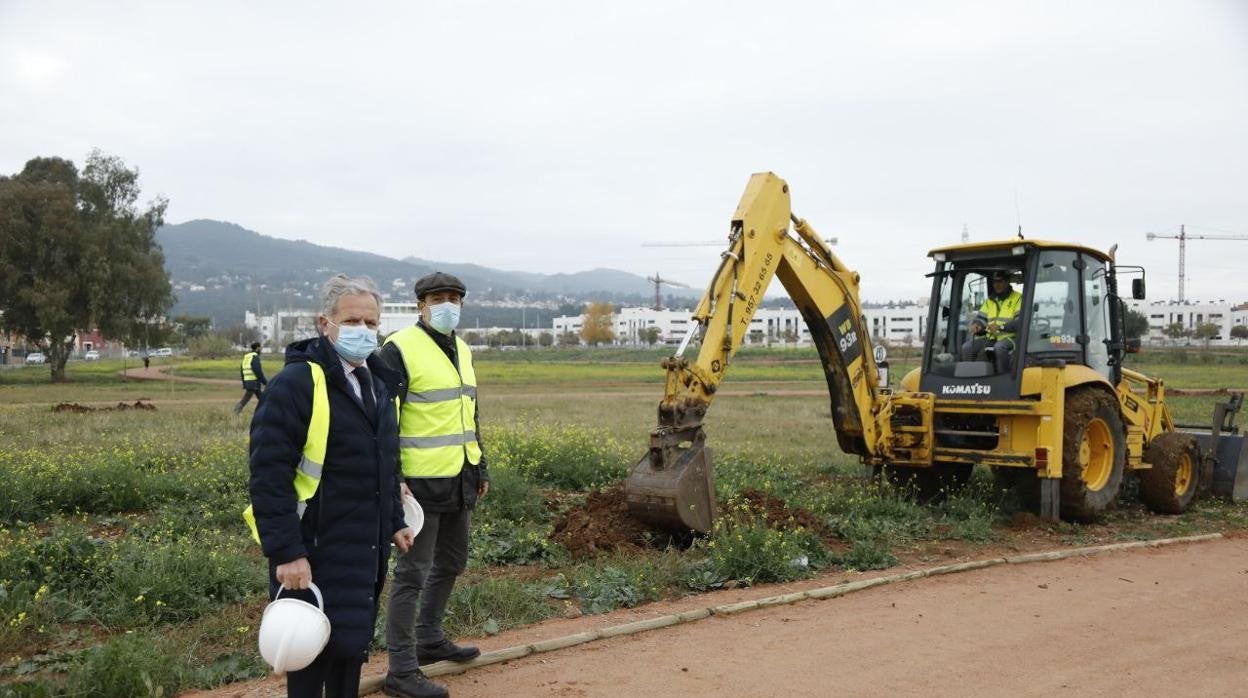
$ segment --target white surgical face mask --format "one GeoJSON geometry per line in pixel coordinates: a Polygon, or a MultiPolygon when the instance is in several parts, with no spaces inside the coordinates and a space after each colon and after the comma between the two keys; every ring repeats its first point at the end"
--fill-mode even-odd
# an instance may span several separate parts
{"type": "Polygon", "coordinates": [[[327,320],[327,322],[339,328],[338,338],[332,343],[340,356],[351,362],[363,362],[377,347],[377,331],[364,326],[348,325],[340,325],[327,320]]]}
{"type": "Polygon", "coordinates": [[[460,317],[460,305],[449,301],[429,306],[430,314],[430,326],[442,334],[449,334],[457,327],[460,317]]]}

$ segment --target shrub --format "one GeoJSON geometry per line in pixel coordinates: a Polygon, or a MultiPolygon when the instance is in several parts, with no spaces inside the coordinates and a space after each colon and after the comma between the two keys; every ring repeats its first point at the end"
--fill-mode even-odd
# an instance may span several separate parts
{"type": "Polygon", "coordinates": [[[992,485],[987,482],[974,481],[963,492],[949,497],[934,507],[933,511],[939,518],[940,523],[935,529],[945,538],[979,542],[986,542],[994,539],[993,524],[999,511],[1002,498],[992,491],[992,485]]]}
{"type": "Polygon", "coordinates": [[[0,582],[15,581],[27,581],[80,591],[96,589],[108,565],[107,543],[91,537],[85,527],[73,521],[63,521],[44,536],[33,526],[16,529],[0,529],[0,582]]]}
{"type": "Polygon", "coordinates": [[[243,554],[241,540],[222,544],[218,536],[201,535],[158,544],[131,537],[120,545],[109,567],[108,583],[97,601],[106,617],[121,626],[132,627],[148,623],[179,622],[197,618],[223,605],[263,594],[267,586],[267,573],[256,560],[243,554]]]}
{"type": "Polygon", "coordinates": [[[474,524],[486,522],[531,523],[542,522],[549,518],[541,492],[531,483],[510,467],[491,467],[490,472],[490,488],[487,498],[483,500],[474,512],[474,524]]]}
{"type": "Polygon", "coordinates": [[[898,561],[885,543],[879,540],[855,540],[848,551],[832,558],[831,562],[844,568],[856,570],[865,570],[884,569],[896,565],[898,561]]]}
{"type": "Polygon", "coordinates": [[[470,563],[476,565],[500,565],[549,564],[567,557],[563,548],[551,540],[549,526],[532,526],[520,527],[507,522],[497,523],[488,520],[480,523],[474,522],[469,555],[470,563]]]}
{"type": "Polygon", "coordinates": [[[230,340],[215,334],[206,334],[191,340],[188,344],[189,353],[196,358],[217,359],[236,355],[238,353],[230,340]]]}
{"type": "Polygon", "coordinates": [[[717,521],[710,539],[705,545],[714,573],[713,577],[737,580],[746,584],[789,581],[807,576],[826,560],[826,552],[817,538],[810,532],[800,528],[792,530],[777,530],[756,519],[747,511],[723,516],[717,521]]]}
{"type": "Polygon", "coordinates": [[[543,592],[538,586],[507,578],[478,578],[469,580],[462,580],[454,588],[444,621],[448,636],[493,634],[505,629],[537,622],[558,615],[557,609],[546,601],[543,592]]]}
{"type": "Polygon", "coordinates": [[[729,580],[710,557],[705,557],[688,563],[685,574],[681,582],[683,586],[694,591],[701,592],[722,588],[729,580]]]}
{"type": "Polygon", "coordinates": [[[631,463],[623,445],[604,431],[588,429],[583,427],[565,427],[542,424],[506,427],[490,433],[488,447],[492,465],[510,469],[532,481],[567,490],[593,489],[618,480],[625,476],[631,463]]]}
{"type": "Polygon", "coordinates": [[[573,591],[583,611],[590,614],[602,613],[623,607],[631,608],[637,605],[644,599],[644,595],[627,572],[614,566],[608,566],[596,569],[589,569],[575,581],[573,591]]]}
{"type": "Polygon", "coordinates": [[[128,442],[124,438],[122,443],[108,447],[72,447],[52,449],[42,446],[0,451],[0,470],[7,475],[0,479],[0,522],[33,521],[44,519],[56,513],[93,513],[102,514],[150,510],[166,503],[180,501],[203,503],[213,511],[228,510],[234,517],[242,509],[246,484],[246,454],[242,443],[207,443],[196,449],[170,450],[167,443],[154,441],[128,442]]]}
{"type": "Polygon", "coordinates": [[[67,692],[71,695],[126,698],[174,696],[183,685],[188,669],[158,634],[126,634],[111,638],[102,644],[86,650],[70,672],[66,684],[67,692]]]}
{"type": "Polygon", "coordinates": [[[44,679],[38,679],[31,681],[22,681],[0,685],[0,698],[54,698],[60,693],[57,688],[51,681],[44,679]]]}
{"type": "Polygon", "coordinates": [[[271,669],[256,651],[246,651],[244,652],[230,652],[218,656],[205,665],[196,667],[193,671],[191,683],[196,687],[214,687],[267,675],[271,669]]]}

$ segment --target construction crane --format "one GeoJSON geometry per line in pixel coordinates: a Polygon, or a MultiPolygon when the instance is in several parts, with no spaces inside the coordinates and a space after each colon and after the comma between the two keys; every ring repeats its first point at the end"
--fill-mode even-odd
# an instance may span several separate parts
{"type": "Polygon", "coordinates": [[[653,310],[663,310],[661,288],[664,284],[677,287],[688,288],[689,286],[685,284],[662,278],[657,271],[654,276],[650,276],[646,277],[648,281],[654,283],[655,289],[655,297],[653,310]]]}
{"type": "Polygon", "coordinates": [[[1186,268],[1185,254],[1186,241],[1191,239],[1214,240],[1233,240],[1244,241],[1248,240],[1248,235],[1241,235],[1227,234],[1223,235],[1213,234],[1190,235],[1185,233],[1185,225],[1181,225],[1179,235],[1164,234],[1149,232],[1145,235],[1148,241],[1159,239],[1179,239],[1178,272],[1178,300],[1181,304],[1185,300],[1186,268]]]}

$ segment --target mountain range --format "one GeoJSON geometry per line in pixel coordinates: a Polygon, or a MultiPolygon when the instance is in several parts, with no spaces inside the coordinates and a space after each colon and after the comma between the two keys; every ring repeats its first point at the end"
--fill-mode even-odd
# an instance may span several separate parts
{"type": "MultiPolygon", "coordinates": [[[[315,307],[318,287],[332,273],[341,272],[353,276],[367,275],[375,280],[389,300],[410,300],[413,280],[437,269],[458,275],[472,291],[475,302],[465,308],[465,320],[487,325],[500,324],[510,327],[521,306],[533,309],[525,316],[527,325],[564,312],[579,312],[584,301],[597,300],[636,304],[653,302],[653,285],[641,275],[605,268],[573,273],[545,274],[500,270],[474,264],[434,261],[413,257],[400,259],[359,251],[267,236],[233,223],[203,219],[162,226],[155,235],[164,252],[165,262],[177,300],[170,314],[210,316],[219,328],[242,323],[245,309],[267,313],[275,309],[315,307]],[[508,309],[504,312],[487,312],[488,304],[508,309]]],[[[690,289],[670,289],[673,295],[685,303],[698,292],[690,289]]]]}

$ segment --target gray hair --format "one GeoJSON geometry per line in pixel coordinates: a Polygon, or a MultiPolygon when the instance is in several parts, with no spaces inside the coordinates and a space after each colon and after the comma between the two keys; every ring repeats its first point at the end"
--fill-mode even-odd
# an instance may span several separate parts
{"type": "Polygon", "coordinates": [[[369,294],[375,299],[379,312],[382,306],[382,298],[378,289],[374,282],[367,276],[352,278],[340,273],[326,281],[321,290],[321,303],[320,314],[327,318],[331,317],[337,308],[340,299],[345,296],[365,294],[369,294]]]}

